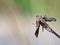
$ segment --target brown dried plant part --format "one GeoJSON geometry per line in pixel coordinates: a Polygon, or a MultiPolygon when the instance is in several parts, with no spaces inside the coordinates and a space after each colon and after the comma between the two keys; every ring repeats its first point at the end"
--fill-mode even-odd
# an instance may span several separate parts
{"type": "Polygon", "coordinates": [[[36,21],[36,26],[37,28],[35,32],[35,36],[38,37],[40,25],[40,21],[36,21]]]}
{"type": "Polygon", "coordinates": [[[38,27],[35,32],[35,36],[38,37],[39,31],[39,27],[38,27]]]}
{"type": "Polygon", "coordinates": [[[59,36],[52,28],[51,29],[47,23],[41,23],[42,28],[43,27],[48,31],[55,35],[59,38],[60,38],[60,34],[59,36]]]}
{"type": "Polygon", "coordinates": [[[59,35],[51,28],[49,26],[46,22],[49,22],[56,21],[56,19],[51,17],[41,16],[37,15],[36,18],[36,26],[37,28],[35,32],[35,36],[38,37],[40,25],[42,26],[42,31],[44,31],[44,29],[48,31],[49,32],[50,32],[55,35],[59,38],[60,38],[60,35],[59,35]]]}

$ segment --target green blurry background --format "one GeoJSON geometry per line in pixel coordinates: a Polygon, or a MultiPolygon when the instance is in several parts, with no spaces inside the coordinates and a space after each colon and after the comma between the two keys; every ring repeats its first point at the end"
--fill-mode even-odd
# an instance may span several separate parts
{"type": "Polygon", "coordinates": [[[32,15],[28,15],[30,16],[38,14],[44,14],[45,16],[45,14],[49,16],[56,17],[60,22],[59,18],[60,20],[60,0],[9,0],[11,1],[7,1],[7,4],[9,2],[12,6],[13,3],[18,5],[19,7],[21,5],[22,6],[22,10],[26,13],[30,13],[32,15]]]}
{"type": "Polygon", "coordinates": [[[60,20],[60,0],[0,0],[1,4],[0,2],[1,6],[4,2],[6,4],[4,5],[9,5],[9,7],[13,7],[13,9],[17,7],[18,7],[18,10],[21,11],[22,9],[22,12],[29,16],[30,16],[34,15],[33,16],[37,14],[45,14],[49,16],[56,17],[60,22],[59,18],[60,20]],[[29,14],[30,14],[31,15],[29,15],[29,14]]]}

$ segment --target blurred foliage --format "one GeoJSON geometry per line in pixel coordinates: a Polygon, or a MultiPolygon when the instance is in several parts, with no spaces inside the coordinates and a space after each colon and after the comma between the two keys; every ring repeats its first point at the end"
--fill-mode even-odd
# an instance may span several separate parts
{"type": "Polygon", "coordinates": [[[18,4],[19,7],[21,4],[23,11],[24,9],[25,14],[26,12],[29,13],[31,12],[31,6],[30,2],[31,4],[30,0],[15,0],[15,3],[18,4]]]}
{"type": "MultiPolygon", "coordinates": [[[[33,15],[34,16],[38,14],[45,14],[49,16],[52,16],[52,17],[54,16],[55,17],[60,21],[59,19],[60,19],[60,0],[0,0],[0,7],[1,7],[1,4],[3,6],[3,3],[5,6],[8,5],[8,6],[12,6],[13,7],[13,6],[16,6],[17,4],[18,8],[20,11],[22,9],[24,13],[29,13],[29,14],[33,14],[29,16],[32,16],[33,15]],[[20,8],[21,7],[21,8],[20,8]]],[[[16,8],[14,7],[14,8],[16,8]]]]}

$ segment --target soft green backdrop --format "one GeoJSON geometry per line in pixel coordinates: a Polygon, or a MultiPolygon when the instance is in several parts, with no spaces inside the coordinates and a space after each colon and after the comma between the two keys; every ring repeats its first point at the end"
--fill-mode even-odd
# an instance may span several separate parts
{"type": "Polygon", "coordinates": [[[29,16],[33,15],[40,14],[45,14],[49,16],[56,17],[60,22],[59,18],[60,20],[60,0],[14,0],[16,4],[20,5],[21,4],[23,8],[23,9],[25,12],[26,13],[30,13],[31,15],[29,16]]]}
{"type": "MultiPolygon", "coordinates": [[[[27,13],[32,15],[30,15],[30,16],[38,14],[45,14],[49,16],[50,16],[54,17],[52,16],[56,17],[60,22],[59,18],[60,20],[60,0],[2,0],[3,1],[7,3],[5,4],[12,6],[17,5],[19,7],[22,7],[23,12],[27,14],[27,13]]],[[[22,8],[18,9],[20,10],[22,8]]],[[[0,0],[0,1],[1,1],[1,0],[0,0]]]]}

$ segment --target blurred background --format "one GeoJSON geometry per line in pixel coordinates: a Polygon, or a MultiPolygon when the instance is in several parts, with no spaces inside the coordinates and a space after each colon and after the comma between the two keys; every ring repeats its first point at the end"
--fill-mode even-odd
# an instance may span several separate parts
{"type": "Polygon", "coordinates": [[[36,17],[36,15],[40,14],[45,15],[47,16],[56,18],[58,20],[55,22],[47,22],[54,31],[60,35],[60,0],[0,0],[0,45],[60,45],[60,39],[55,36],[55,35],[48,32],[49,31],[44,30],[44,31],[43,33],[40,27],[40,31],[39,36],[37,39],[34,34],[36,29],[35,25],[31,24],[34,23],[35,23],[36,17]]]}

